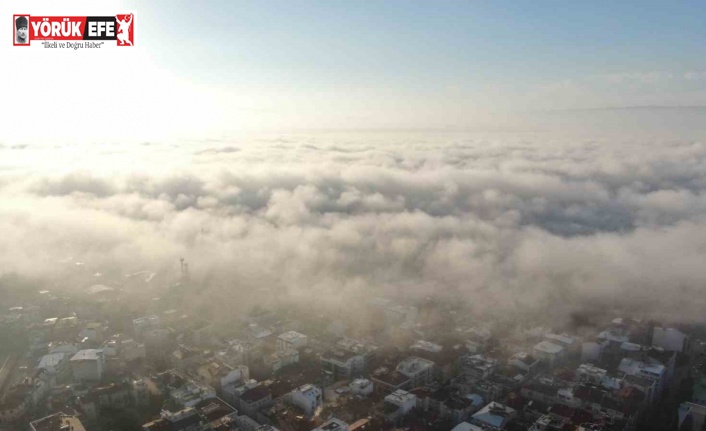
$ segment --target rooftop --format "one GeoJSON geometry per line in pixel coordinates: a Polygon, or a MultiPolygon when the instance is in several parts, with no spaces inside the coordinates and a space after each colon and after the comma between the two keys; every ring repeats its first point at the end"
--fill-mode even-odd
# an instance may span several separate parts
{"type": "Polygon", "coordinates": [[[60,364],[64,358],[66,354],[59,352],[53,353],[42,356],[42,357],[37,367],[40,368],[54,367],[60,364]]]}
{"type": "Polygon", "coordinates": [[[521,352],[512,356],[511,359],[516,360],[518,360],[529,366],[537,362],[537,359],[535,358],[531,355],[525,352],[521,352]]]}
{"type": "Polygon", "coordinates": [[[409,377],[397,371],[390,372],[389,370],[384,372],[376,373],[372,376],[373,379],[386,384],[396,387],[404,383],[409,381],[409,377]]]}
{"type": "Polygon", "coordinates": [[[575,338],[567,335],[562,335],[549,333],[545,335],[545,338],[550,341],[554,342],[555,341],[567,346],[570,345],[574,344],[577,340],[575,338]]]}
{"type": "Polygon", "coordinates": [[[404,360],[397,365],[396,370],[401,373],[407,375],[416,373],[420,371],[434,366],[434,362],[429,360],[417,357],[409,357],[404,360]]]}
{"type": "Polygon", "coordinates": [[[491,402],[473,415],[473,419],[501,429],[509,420],[509,416],[514,415],[515,410],[502,404],[495,402],[491,402]]]}
{"type": "Polygon", "coordinates": [[[623,358],[620,363],[619,367],[619,371],[628,374],[639,375],[647,377],[655,377],[663,375],[665,372],[665,366],[658,364],[651,364],[628,358],[623,358]]]}
{"type": "Polygon", "coordinates": [[[385,397],[385,400],[392,403],[396,405],[404,404],[408,402],[412,401],[416,399],[415,395],[409,392],[399,389],[393,392],[385,397]]]}
{"type": "Polygon", "coordinates": [[[347,423],[335,418],[332,418],[314,430],[331,431],[335,431],[347,429],[348,425],[347,423]]]}
{"type": "Polygon", "coordinates": [[[79,419],[71,415],[66,415],[60,412],[43,418],[30,423],[31,429],[34,431],[61,431],[63,426],[68,425],[72,431],[86,431],[79,419]]]}
{"type": "Polygon", "coordinates": [[[79,351],[72,357],[70,361],[96,360],[100,360],[103,354],[103,349],[86,349],[79,351]]]}
{"type": "Polygon", "coordinates": [[[358,356],[358,354],[354,352],[347,350],[336,348],[332,348],[321,354],[321,359],[329,361],[334,361],[342,363],[346,362],[350,359],[354,357],[358,356]]]}
{"type": "Polygon", "coordinates": [[[258,386],[250,389],[244,392],[241,396],[241,400],[249,404],[256,402],[271,396],[271,391],[267,388],[262,386],[258,386]]]}
{"type": "Polygon", "coordinates": [[[199,414],[208,422],[214,421],[236,412],[235,409],[220,398],[212,398],[200,402],[195,407],[199,414]]]}
{"type": "Polygon", "coordinates": [[[534,346],[534,350],[535,349],[542,352],[553,354],[557,354],[563,351],[565,347],[546,341],[541,341],[534,346]]]}

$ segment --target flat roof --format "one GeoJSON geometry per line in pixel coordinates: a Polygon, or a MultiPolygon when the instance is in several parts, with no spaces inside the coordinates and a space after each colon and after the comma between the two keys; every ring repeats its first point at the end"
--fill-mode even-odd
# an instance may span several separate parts
{"type": "Polygon", "coordinates": [[[333,348],[328,350],[321,354],[321,358],[324,360],[330,360],[339,362],[344,363],[350,359],[359,355],[351,351],[346,350],[337,348],[333,348]]]}
{"type": "Polygon", "coordinates": [[[66,425],[70,425],[73,431],[86,431],[79,419],[74,416],[59,412],[30,423],[31,427],[36,431],[60,431],[62,426],[66,425]]]}
{"type": "Polygon", "coordinates": [[[320,426],[316,428],[317,430],[330,431],[334,431],[344,429],[349,426],[348,424],[336,418],[332,418],[320,426]]]}
{"type": "Polygon", "coordinates": [[[100,359],[103,353],[103,349],[87,349],[78,351],[70,360],[71,361],[92,360],[96,360],[100,359]]]}
{"type": "Polygon", "coordinates": [[[249,404],[258,401],[272,395],[271,392],[268,388],[261,386],[257,386],[246,391],[240,396],[241,400],[249,404]]]}
{"type": "Polygon", "coordinates": [[[559,353],[564,350],[564,347],[547,341],[541,341],[534,346],[534,349],[544,352],[548,353],[555,354],[559,353]]]}

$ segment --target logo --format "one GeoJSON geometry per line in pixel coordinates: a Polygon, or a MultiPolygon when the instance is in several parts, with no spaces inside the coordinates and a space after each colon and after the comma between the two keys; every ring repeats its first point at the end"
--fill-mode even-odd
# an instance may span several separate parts
{"type": "Polygon", "coordinates": [[[34,16],[27,14],[19,14],[13,15],[13,46],[30,46],[33,41],[40,41],[45,48],[67,47],[76,49],[82,47],[94,48],[103,46],[106,41],[115,41],[115,46],[134,46],[134,31],[135,21],[133,13],[110,16],[34,16]]]}

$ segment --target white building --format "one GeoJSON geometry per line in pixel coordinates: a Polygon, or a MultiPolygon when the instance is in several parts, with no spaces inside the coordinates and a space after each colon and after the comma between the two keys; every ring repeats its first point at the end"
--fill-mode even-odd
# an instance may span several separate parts
{"type": "Polygon", "coordinates": [[[374,385],[369,379],[360,378],[355,380],[349,384],[350,390],[351,393],[356,395],[367,396],[371,394],[374,390],[374,385]]]}
{"type": "Polygon", "coordinates": [[[531,355],[525,352],[520,352],[510,357],[508,361],[509,365],[521,370],[525,371],[529,373],[533,372],[539,365],[539,360],[531,355]]]}
{"type": "Polygon", "coordinates": [[[242,365],[238,365],[228,372],[220,377],[220,385],[221,387],[238,382],[243,382],[249,380],[249,367],[242,365]]]}
{"type": "Polygon", "coordinates": [[[305,335],[295,331],[289,331],[279,335],[277,341],[277,351],[298,350],[303,347],[307,346],[308,342],[308,337],[305,335]]]}
{"type": "Polygon", "coordinates": [[[652,345],[656,346],[668,351],[686,352],[688,348],[689,337],[685,334],[678,330],[673,328],[654,327],[652,335],[652,345]]]}
{"type": "Polygon", "coordinates": [[[365,358],[364,354],[338,348],[333,348],[323,353],[320,358],[324,371],[333,376],[334,381],[343,378],[350,378],[360,374],[363,370],[365,365],[365,358]]]}
{"type": "Polygon", "coordinates": [[[488,425],[496,428],[503,429],[511,421],[515,418],[517,414],[515,410],[502,404],[495,402],[491,402],[476,413],[472,415],[471,423],[481,426],[488,425]]]}
{"type": "Polygon", "coordinates": [[[398,413],[399,416],[404,416],[416,406],[416,401],[417,399],[415,395],[403,390],[397,390],[390,394],[385,397],[385,402],[396,406],[399,408],[398,413]]]}
{"type": "Polygon", "coordinates": [[[532,355],[538,359],[547,363],[552,367],[563,359],[566,351],[564,347],[545,340],[538,343],[532,348],[532,355]]]}
{"type": "Polygon", "coordinates": [[[96,381],[101,379],[104,369],[104,358],[102,349],[88,349],[78,351],[70,360],[70,364],[74,379],[77,381],[96,381]]]}
{"type": "Polygon", "coordinates": [[[479,379],[485,379],[494,373],[497,366],[498,361],[495,359],[487,357],[481,354],[477,354],[473,355],[469,353],[465,355],[461,358],[461,364],[462,372],[469,375],[474,378],[479,379]]]}
{"type": "Polygon", "coordinates": [[[564,347],[568,351],[576,352],[580,349],[580,344],[577,338],[575,337],[564,334],[557,334],[549,333],[544,336],[545,340],[551,343],[559,345],[564,347]]]}
{"type": "Polygon", "coordinates": [[[584,383],[590,383],[596,385],[601,385],[607,374],[607,370],[599,368],[590,364],[581,364],[576,371],[576,377],[577,381],[584,383]]]}
{"type": "Polygon", "coordinates": [[[623,358],[618,368],[619,371],[627,375],[637,376],[649,379],[655,381],[657,394],[661,394],[667,386],[667,370],[665,366],[660,364],[647,363],[629,358],[623,358]]]}
{"type": "Polygon", "coordinates": [[[428,383],[431,381],[433,376],[434,362],[429,360],[417,357],[410,357],[397,364],[396,371],[409,378],[411,382],[411,386],[414,387],[420,386],[428,383]]]}
{"type": "Polygon", "coordinates": [[[340,420],[336,418],[332,418],[323,424],[318,427],[313,429],[312,431],[349,431],[349,426],[347,423],[340,420]]]}
{"type": "Polygon", "coordinates": [[[212,387],[195,381],[188,381],[186,384],[177,389],[170,392],[170,398],[179,406],[183,408],[193,407],[204,400],[216,398],[216,392],[212,387]]]}
{"type": "Polygon", "coordinates": [[[314,416],[320,409],[322,405],[322,390],[311,384],[306,384],[291,392],[290,397],[290,402],[301,409],[309,417],[314,416]]]}

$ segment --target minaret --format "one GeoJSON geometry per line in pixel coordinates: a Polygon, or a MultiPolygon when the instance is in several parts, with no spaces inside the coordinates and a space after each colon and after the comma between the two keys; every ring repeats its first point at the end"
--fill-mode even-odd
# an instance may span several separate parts
{"type": "Polygon", "coordinates": [[[181,268],[181,279],[185,281],[186,279],[187,281],[189,277],[188,268],[188,263],[186,263],[184,257],[180,258],[181,268]]]}

